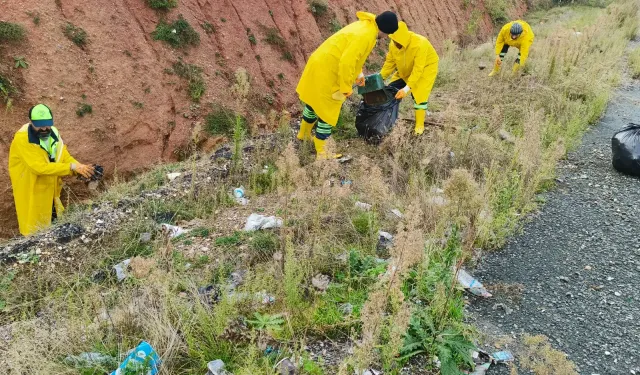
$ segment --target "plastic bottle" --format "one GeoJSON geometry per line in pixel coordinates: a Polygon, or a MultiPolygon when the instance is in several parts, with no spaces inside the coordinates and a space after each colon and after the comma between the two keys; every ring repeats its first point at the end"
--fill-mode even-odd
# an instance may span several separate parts
{"type": "Polygon", "coordinates": [[[459,269],[457,275],[457,279],[460,284],[466,289],[467,289],[472,293],[479,296],[486,297],[490,297],[492,296],[484,287],[481,282],[477,280],[463,269],[459,269]]]}
{"type": "Polygon", "coordinates": [[[243,198],[245,193],[243,185],[239,187],[234,189],[233,193],[236,198],[243,198]]]}

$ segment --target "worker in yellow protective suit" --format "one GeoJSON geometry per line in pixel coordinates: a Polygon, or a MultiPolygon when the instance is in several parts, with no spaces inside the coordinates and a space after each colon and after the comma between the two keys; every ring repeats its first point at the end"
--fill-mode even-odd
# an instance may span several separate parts
{"type": "Polygon", "coordinates": [[[9,171],[19,225],[20,233],[26,236],[50,225],[52,220],[61,215],[64,208],[60,199],[62,187],[62,177],[77,173],[89,179],[94,173],[94,167],[78,163],[69,153],[56,127],[53,126],[53,116],[51,111],[45,104],[38,104],[29,110],[30,122],[21,127],[16,133],[10,147],[9,160],[9,171]]]}
{"type": "Polygon", "coordinates": [[[415,135],[423,134],[428,101],[432,89],[438,72],[439,56],[427,38],[409,31],[407,25],[403,22],[399,22],[398,30],[389,36],[392,41],[384,64],[380,73],[385,80],[394,72],[390,85],[399,90],[395,97],[401,101],[408,93],[412,94],[414,100],[415,118],[415,135]]]}
{"type": "Polygon", "coordinates": [[[306,65],[297,87],[297,92],[301,101],[305,104],[300,130],[297,137],[301,140],[309,140],[313,139],[318,159],[332,158],[336,155],[327,155],[325,148],[325,143],[332,133],[332,128],[336,126],[342,105],[346,98],[352,94],[354,82],[361,87],[365,82],[362,68],[368,56],[376,44],[379,33],[390,34],[396,32],[399,24],[395,13],[387,11],[377,16],[366,12],[358,12],[357,16],[359,20],[346,26],[323,42],[311,55],[306,65]],[[312,136],[312,128],[317,121],[315,137],[312,136]]]}
{"type": "Polygon", "coordinates": [[[495,50],[496,56],[494,68],[489,75],[490,77],[496,75],[500,70],[503,61],[508,51],[509,47],[515,47],[519,49],[519,53],[512,70],[514,74],[524,65],[528,57],[530,48],[534,40],[534,34],[529,24],[521,20],[516,20],[503,26],[497,38],[495,50]]]}

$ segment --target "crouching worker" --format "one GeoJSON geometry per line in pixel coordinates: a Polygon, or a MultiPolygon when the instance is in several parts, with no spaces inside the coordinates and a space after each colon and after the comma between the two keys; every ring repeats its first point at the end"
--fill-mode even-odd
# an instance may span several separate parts
{"type": "Polygon", "coordinates": [[[327,159],[337,155],[328,155],[325,149],[325,144],[337,123],[342,105],[346,98],[352,94],[354,82],[361,87],[365,82],[362,68],[368,56],[376,44],[379,33],[390,34],[396,32],[399,24],[395,13],[387,11],[377,16],[366,12],[358,12],[357,16],[359,20],[350,24],[331,36],[316,49],[309,58],[296,90],[300,99],[305,105],[303,112],[303,118],[298,136],[299,140],[309,140],[313,139],[318,159],[327,159]],[[315,137],[312,136],[312,128],[317,121],[315,137]]]}
{"type": "Polygon", "coordinates": [[[490,77],[496,75],[500,71],[502,63],[510,47],[515,47],[519,49],[518,57],[515,61],[512,70],[514,74],[524,65],[528,57],[529,50],[534,40],[534,34],[529,24],[521,20],[517,20],[509,23],[503,26],[497,38],[495,50],[496,56],[493,70],[489,75],[490,77]]]}
{"type": "Polygon", "coordinates": [[[15,134],[10,147],[9,160],[9,171],[19,225],[20,233],[26,236],[49,226],[54,219],[61,215],[64,209],[60,197],[62,186],[62,176],[67,176],[76,173],[90,179],[94,172],[94,167],[78,163],[69,153],[57,129],[54,125],[52,111],[45,104],[39,104],[29,109],[29,116],[30,122],[21,127],[15,134]]]}
{"type": "Polygon", "coordinates": [[[439,56],[427,38],[409,31],[407,25],[403,22],[399,22],[398,30],[390,36],[391,41],[385,62],[380,73],[385,80],[394,72],[390,85],[398,89],[396,99],[400,100],[410,93],[414,99],[415,119],[415,135],[423,134],[428,100],[438,73],[439,56]]]}

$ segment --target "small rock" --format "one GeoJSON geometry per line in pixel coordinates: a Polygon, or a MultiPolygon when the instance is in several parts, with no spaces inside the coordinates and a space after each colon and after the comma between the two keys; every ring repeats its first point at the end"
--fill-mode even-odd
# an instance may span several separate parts
{"type": "Polygon", "coordinates": [[[568,278],[564,276],[562,276],[558,277],[559,280],[564,282],[569,283],[569,279],[568,278]]]}
{"type": "Polygon", "coordinates": [[[615,292],[614,295],[618,297],[620,297],[622,294],[619,292],[615,292]]]}
{"type": "Polygon", "coordinates": [[[355,207],[360,209],[364,211],[370,211],[373,205],[362,202],[360,202],[359,201],[355,203],[355,207]]]}
{"type": "Polygon", "coordinates": [[[612,281],[615,279],[612,277],[607,277],[607,281],[612,281]]]}
{"type": "Polygon", "coordinates": [[[105,223],[104,220],[98,219],[96,222],[97,225],[101,225],[105,223]]]}
{"type": "Polygon", "coordinates": [[[344,314],[347,315],[351,315],[353,311],[353,305],[349,303],[344,303],[339,306],[340,311],[344,314]]]}
{"type": "Polygon", "coordinates": [[[583,268],[586,270],[592,270],[592,267],[588,265],[583,268]]]}
{"type": "Polygon", "coordinates": [[[498,303],[493,306],[493,310],[497,310],[499,308],[505,311],[506,315],[510,315],[513,311],[513,309],[509,308],[509,307],[502,303],[498,303]]]}
{"type": "Polygon", "coordinates": [[[611,352],[607,351],[606,350],[604,354],[607,356],[610,356],[611,354],[611,352]]]}
{"type": "Polygon", "coordinates": [[[327,290],[329,285],[330,280],[329,276],[321,274],[318,274],[312,278],[312,285],[317,289],[323,292],[327,290]]]}
{"type": "Polygon", "coordinates": [[[482,62],[478,64],[478,69],[481,70],[485,70],[487,67],[486,63],[482,62]]]}

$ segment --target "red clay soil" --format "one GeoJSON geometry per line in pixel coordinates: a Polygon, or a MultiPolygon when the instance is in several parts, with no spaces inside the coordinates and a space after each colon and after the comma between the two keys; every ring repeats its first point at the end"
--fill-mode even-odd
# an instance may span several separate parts
{"type": "MultiPolygon", "coordinates": [[[[58,0],[52,1],[0,0],[0,21],[20,23],[27,29],[27,41],[18,45],[0,46],[0,63],[11,65],[14,56],[25,56],[29,69],[12,70],[11,74],[20,82],[21,95],[14,101],[13,108],[0,116],[0,237],[15,236],[17,227],[7,166],[9,148],[14,132],[27,121],[27,109],[36,102],[44,102],[53,109],[56,123],[72,155],[84,163],[97,163],[104,166],[108,175],[129,176],[153,165],[174,160],[193,137],[211,103],[237,108],[230,90],[233,73],[242,66],[251,76],[251,96],[245,109],[254,129],[266,125],[265,117],[270,110],[300,112],[295,86],[307,58],[332,30],[332,23],[344,25],[355,20],[356,11],[365,10],[375,13],[388,9],[395,10],[411,29],[428,37],[438,50],[446,39],[461,40],[475,8],[481,10],[476,37],[483,40],[491,34],[493,27],[481,4],[465,7],[462,0],[330,0],[328,10],[315,18],[307,0],[178,0],[178,6],[167,13],[151,10],[145,0],[58,0]],[[150,36],[161,18],[176,19],[180,13],[200,33],[201,45],[177,51],[150,36]],[[164,71],[179,59],[203,67],[207,88],[198,108],[188,99],[185,80],[164,71]],[[62,28],[68,22],[87,30],[89,42],[83,50],[63,36],[62,28]],[[92,104],[93,114],[78,118],[75,112],[80,102],[92,104]],[[285,40],[285,46],[270,44],[265,40],[268,33],[275,31],[285,40]],[[39,12],[40,24],[36,26],[27,12],[39,12]],[[215,31],[207,34],[200,24],[212,24],[215,31]],[[256,43],[250,43],[249,33],[254,35],[256,43]]],[[[381,46],[368,66],[373,71],[380,62],[384,51],[381,46]]],[[[86,192],[80,184],[71,184],[72,196],[84,196],[86,192]]],[[[521,6],[515,13],[520,13],[525,9],[521,6]]]]}

